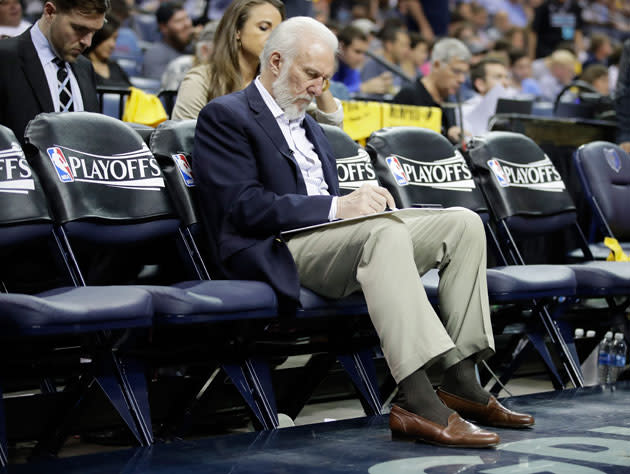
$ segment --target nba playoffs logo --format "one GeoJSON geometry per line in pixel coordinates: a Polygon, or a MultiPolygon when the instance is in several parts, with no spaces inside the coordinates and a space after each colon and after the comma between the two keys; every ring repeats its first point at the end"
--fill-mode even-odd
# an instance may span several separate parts
{"type": "Polygon", "coordinates": [[[191,187],[195,186],[192,169],[185,155],[183,154],[176,154],[171,156],[179,170],[183,180],[187,187],[191,187]]]}
{"type": "Polygon", "coordinates": [[[59,147],[52,147],[47,149],[47,152],[53,164],[58,175],[60,180],[65,183],[75,181],[70,167],[62,151],[59,147]]]}
{"type": "Polygon", "coordinates": [[[604,155],[609,166],[617,173],[621,170],[621,159],[616,149],[610,148],[604,148],[604,155]]]}
{"type": "Polygon", "coordinates": [[[396,181],[399,186],[405,186],[409,184],[408,178],[400,162],[396,156],[389,156],[385,158],[390,170],[396,181]]]}
{"type": "Polygon", "coordinates": [[[493,172],[497,180],[502,187],[506,187],[510,185],[507,177],[503,169],[497,159],[492,159],[487,162],[489,167],[493,172]]]}

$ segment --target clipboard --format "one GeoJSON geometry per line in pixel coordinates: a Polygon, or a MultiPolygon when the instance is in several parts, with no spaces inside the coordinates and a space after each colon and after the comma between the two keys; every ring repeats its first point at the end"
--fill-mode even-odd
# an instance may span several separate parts
{"type": "Polygon", "coordinates": [[[364,220],[385,215],[391,214],[399,211],[398,209],[394,210],[390,210],[372,214],[364,216],[360,216],[351,218],[343,219],[338,219],[331,221],[304,227],[288,230],[280,233],[281,237],[289,237],[293,236],[298,233],[326,227],[333,227],[342,224],[349,223],[355,221],[364,220]]]}

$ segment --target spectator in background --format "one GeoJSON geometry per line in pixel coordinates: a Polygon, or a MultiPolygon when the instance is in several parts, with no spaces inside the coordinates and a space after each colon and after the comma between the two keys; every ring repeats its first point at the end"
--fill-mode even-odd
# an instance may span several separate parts
{"type": "Polygon", "coordinates": [[[194,55],[183,55],[170,62],[162,76],[161,81],[161,89],[166,90],[177,90],[188,71],[195,66],[208,63],[213,50],[213,44],[214,35],[218,25],[218,21],[214,20],[207,23],[203,28],[201,32],[194,42],[194,55]]]}
{"type": "Polygon", "coordinates": [[[95,33],[92,39],[92,45],[83,53],[91,60],[96,76],[96,81],[97,85],[108,86],[130,87],[131,83],[127,74],[115,61],[110,60],[110,56],[114,50],[116,43],[120,26],[119,22],[115,18],[108,15],[103,28],[95,33]]]}
{"type": "Polygon", "coordinates": [[[0,0],[0,39],[4,37],[12,37],[17,36],[26,30],[30,25],[30,23],[22,18],[22,6],[19,0],[0,0]]]}
{"type": "Polygon", "coordinates": [[[619,72],[615,95],[615,102],[618,127],[617,141],[626,152],[630,153],[630,38],[624,44],[619,67],[619,72]]]}
{"type": "Polygon", "coordinates": [[[477,3],[473,2],[471,5],[471,15],[470,20],[473,26],[474,32],[474,41],[482,48],[487,49],[490,47],[492,42],[486,31],[489,25],[489,18],[487,10],[477,3]]]}
{"type": "Polygon", "coordinates": [[[546,100],[553,102],[564,87],[570,83],[575,76],[575,67],[577,59],[570,51],[564,49],[560,49],[553,52],[546,62],[548,65],[548,71],[538,80],[541,88],[541,97],[546,100]]]}
{"type": "Polygon", "coordinates": [[[463,42],[453,38],[446,38],[439,41],[434,45],[431,56],[431,70],[429,74],[402,88],[394,98],[395,103],[421,106],[425,106],[442,108],[442,133],[454,143],[459,143],[462,137],[462,129],[456,125],[455,116],[453,109],[445,109],[441,106],[452,95],[456,94],[467,77],[471,55],[469,50],[463,42]]]}
{"type": "Polygon", "coordinates": [[[339,44],[338,63],[338,68],[332,80],[344,83],[350,93],[377,94],[385,94],[391,89],[392,83],[392,74],[388,71],[367,81],[362,82],[360,71],[365,61],[367,51],[369,46],[368,41],[368,37],[357,27],[350,25],[342,29],[338,35],[339,44]]]}
{"type": "Polygon", "coordinates": [[[162,37],[161,41],[154,43],[146,52],[144,56],[143,67],[143,76],[149,78],[160,79],[168,64],[173,60],[186,52],[193,39],[193,29],[192,22],[187,12],[180,3],[170,2],[160,4],[156,12],[157,23],[162,37]]]}
{"type": "Polygon", "coordinates": [[[11,129],[22,144],[26,124],[41,112],[99,111],[93,67],[88,59],[81,54],[90,45],[93,35],[104,26],[105,13],[109,7],[109,0],[50,0],[45,3],[43,14],[33,27],[16,37],[0,41],[0,123],[11,129]]]}
{"type": "Polygon", "coordinates": [[[583,62],[583,69],[585,69],[589,66],[595,64],[600,64],[608,67],[608,62],[609,58],[613,52],[611,41],[606,35],[599,33],[595,33],[591,35],[587,60],[583,62]]]}
{"type": "MultiPolygon", "coordinates": [[[[259,72],[260,56],[266,41],[271,32],[284,18],[284,6],[280,0],[234,0],[227,9],[218,26],[215,35],[215,43],[209,64],[192,68],[182,81],[172,115],[173,119],[196,119],[205,105],[214,98],[243,89],[253,81],[259,72]]],[[[343,119],[343,109],[339,101],[335,100],[330,90],[326,90],[316,100],[316,105],[309,110],[319,122],[341,126],[343,119]]]]}
{"type": "Polygon", "coordinates": [[[486,131],[489,118],[495,113],[497,101],[501,97],[508,97],[509,76],[507,67],[501,59],[494,57],[487,57],[471,68],[470,77],[475,93],[471,98],[462,103],[463,127],[465,131],[474,135],[478,135],[486,131]]]}
{"type": "Polygon", "coordinates": [[[493,26],[489,28],[487,33],[488,37],[491,41],[496,41],[500,39],[505,38],[512,27],[509,17],[506,11],[498,11],[494,16],[492,22],[493,26]]]}
{"type": "Polygon", "coordinates": [[[576,0],[547,0],[536,9],[532,27],[531,39],[536,58],[547,57],[555,50],[559,44],[565,41],[571,41],[575,52],[578,56],[583,49],[582,18],[582,11],[576,0]]]}
{"type": "Polygon", "coordinates": [[[530,30],[526,28],[518,27],[513,27],[508,30],[504,37],[510,44],[511,48],[524,50],[533,58],[534,52],[530,50],[530,30]]]}
{"type": "Polygon", "coordinates": [[[541,96],[541,89],[539,84],[532,76],[532,62],[530,57],[525,50],[519,49],[512,49],[509,54],[511,67],[510,72],[510,82],[509,91],[516,97],[522,97],[535,98],[541,96]]]}
{"type": "Polygon", "coordinates": [[[591,85],[597,92],[603,96],[609,96],[610,94],[608,68],[601,64],[593,64],[585,68],[579,79],[591,85]]]}
{"type": "Polygon", "coordinates": [[[213,51],[209,63],[194,67],[185,76],[181,84],[172,116],[176,119],[196,119],[202,108],[213,98],[242,89],[254,79],[259,70],[259,56],[270,33],[284,18],[284,6],[280,0],[238,0],[230,4],[218,25],[216,30],[213,51]]]}
{"type": "MultiPolygon", "coordinates": [[[[382,55],[383,59],[396,66],[401,67],[402,63],[407,60],[410,54],[410,42],[409,35],[405,30],[398,28],[384,28],[379,36],[382,42],[382,55]]],[[[361,72],[361,81],[365,82],[381,75],[385,72],[390,71],[383,65],[371,57],[365,64],[361,72]]],[[[394,74],[392,80],[394,91],[398,91],[405,81],[405,80],[399,76],[394,74]]]]}
{"type": "Polygon", "coordinates": [[[409,70],[409,74],[413,77],[420,75],[427,75],[430,69],[430,62],[428,61],[431,47],[431,42],[418,33],[412,32],[410,35],[410,44],[411,48],[410,59],[411,67],[409,70]]]}

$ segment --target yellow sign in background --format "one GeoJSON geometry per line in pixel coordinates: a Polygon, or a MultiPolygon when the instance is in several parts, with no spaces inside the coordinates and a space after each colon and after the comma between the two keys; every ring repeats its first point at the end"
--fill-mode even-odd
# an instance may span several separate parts
{"type": "Polygon", "coordinates": [[[436,107],[426,107],[362,101],[342,101],[344,112],[344,130],[353,140],[364,143],[371,133],[384,127],[397,126],[414,126],[430,129],[440,133],[442,120],[442,110],[436,107]]]}

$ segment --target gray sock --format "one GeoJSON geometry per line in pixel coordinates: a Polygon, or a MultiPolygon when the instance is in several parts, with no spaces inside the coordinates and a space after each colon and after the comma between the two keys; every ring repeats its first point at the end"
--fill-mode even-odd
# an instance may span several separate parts
{"type": "Polygon", "coordinates": [[[424,370],[418,369],[399,383],[399,391],[395,403],[402,408],[415,414],[444,426],[448,424],[448,417],[454,412],[447,407],[442,402],[437,396],[424,370]]]}
{"type": "Polygon", "coordinates": [[[475,367],[475,363],[471,358],[467,358],[452,366],[445,372],[443,383],[440,388],[445,391],[471,401],[484,404],[488,403],[491,394],[481,387],[477,379],[475,367]]]}

